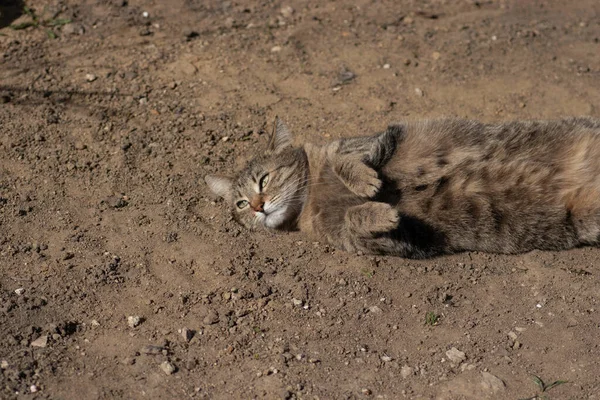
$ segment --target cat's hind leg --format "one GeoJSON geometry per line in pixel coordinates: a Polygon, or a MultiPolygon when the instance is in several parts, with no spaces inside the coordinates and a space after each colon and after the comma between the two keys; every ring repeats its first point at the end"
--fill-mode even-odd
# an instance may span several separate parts
{"type": "Polygon", "coordinates": [[[361,237],[368,237],[374,234],[388,232],[398,227],[399,219],[398,211],[388,204],[379,202],[367,202],[360,205],[351,207],[346,211],[345,218],[345,227],[354,235],[361,237]]]}

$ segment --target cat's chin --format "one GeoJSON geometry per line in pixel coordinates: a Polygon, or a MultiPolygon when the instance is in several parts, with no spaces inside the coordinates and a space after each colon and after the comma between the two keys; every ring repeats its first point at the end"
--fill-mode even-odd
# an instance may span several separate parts
{"type": "Polygon", "coordinates": [[[263,221],[263,225],[268,228],[275,229],[279,229],[286,225],[288,221],[289,217],[288,213],[286,209],[279,209],[266,215],[263,221]]]}

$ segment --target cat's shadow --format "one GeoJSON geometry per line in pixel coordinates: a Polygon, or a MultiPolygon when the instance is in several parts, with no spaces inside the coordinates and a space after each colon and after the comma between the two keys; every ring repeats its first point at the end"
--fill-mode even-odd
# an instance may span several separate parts
{"type": "MultiPolygon", "coordinates": [[[[401,212],[398,226],[393,231],[383,234],[395,240],[401,241],[410,244],[415,249],[411,258],[429,258],[441,254],[446,245],[447,239],[445,234],[420,218],[410,215],[401,212]]],[[[380,175],[383,184],[377,195],[373,200],[387,203],[393,206],[396,206],[401,203],[403,195],[401,188],[393,181],[384,175],[380,175]]]]}

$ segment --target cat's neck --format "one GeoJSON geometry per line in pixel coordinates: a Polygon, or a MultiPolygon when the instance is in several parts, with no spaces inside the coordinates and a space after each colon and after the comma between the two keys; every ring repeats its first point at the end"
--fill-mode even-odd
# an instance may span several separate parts
{"type": "Polygon", "coordinates": [[[303,147],[307,160],[306,179],[306,183],[304,186],[304,200],[302,209],[296,221],[297,228],[304,232],[313,232],[312,212],[310,210],[312,201],[311,194],[312,187],[317,184],[316,180],[327,156],[327,147],[315,145],[307,142],[303,147]]]}

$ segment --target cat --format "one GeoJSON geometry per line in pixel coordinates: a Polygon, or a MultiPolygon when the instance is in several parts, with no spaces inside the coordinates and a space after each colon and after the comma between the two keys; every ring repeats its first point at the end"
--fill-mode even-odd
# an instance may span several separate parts
{"type": "Polygon", "coordinates": [[[226,201],[236,221],[251,229],[259,227],[287,230],[299,229],[315,238],[347,251],[424,258],[464,251],[475,251],[512,254],[535,250],[562,250],[584,245],[597,245],[600,239],[600,120],[581,117],[549,121],[517,121],[492,124],[460,119],[442,119],[392,124],[384,132],[371,136],[342,139],[320,146],[308,143],[301,147],[293,147],[291,133],[281,121],[277,120],[266,151],[255,158],[234,178],[209,174],[205,179],[210,189],[226,201]]]}

